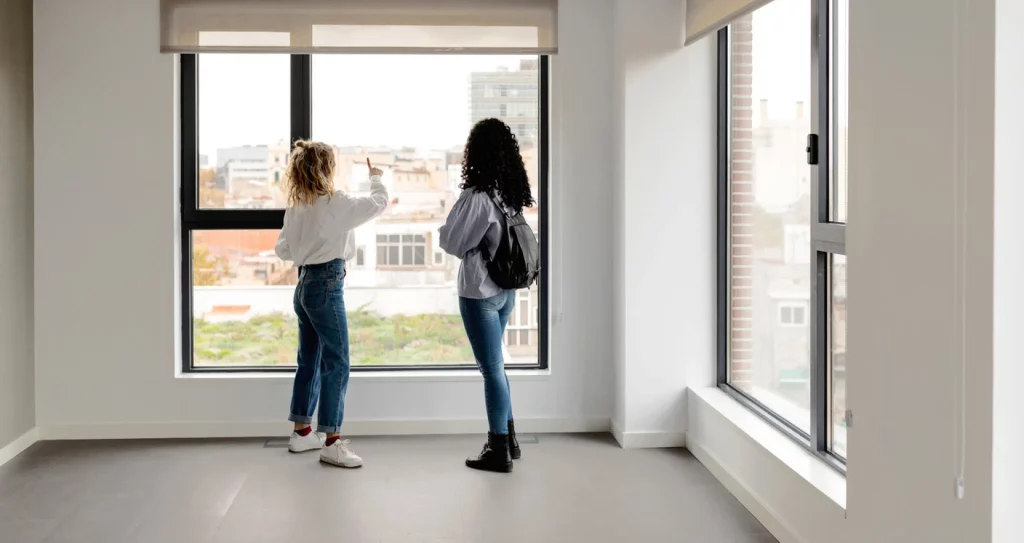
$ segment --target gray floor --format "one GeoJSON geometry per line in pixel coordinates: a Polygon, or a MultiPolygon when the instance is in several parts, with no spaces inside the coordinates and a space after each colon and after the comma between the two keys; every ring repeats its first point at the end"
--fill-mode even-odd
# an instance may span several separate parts
{"type": "Polygon", "coordinates": [[[41,443],[0,469],[0,540],[4,543],[109,543],[132,542],[162,543],[322,541],[351,542],[651,542],[768,543],[776,541],[690,454],[681,450],[623,451],[607,436],[540,436],[537,443],[523,443],[523,458],[510,476],[475,472],[462,466],[463,457],[480,449],[480,437],[359,438],[352,443],[367,465],[355,471],[320,466],[316,452],[291,456],[284,448],[265,447],[264,440],[200,441],[57,442],[41,443]]]}

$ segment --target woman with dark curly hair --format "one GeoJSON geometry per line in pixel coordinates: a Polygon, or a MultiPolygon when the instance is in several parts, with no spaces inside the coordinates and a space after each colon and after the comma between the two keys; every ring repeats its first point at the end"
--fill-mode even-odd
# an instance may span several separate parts
{"type": "Polygon", "coordinates": [[[480,121],[472,129],[465,147],[462,168],[462,193],[440,230],[439,242],[442,249],[461,260],[458,284],[460,310],[469,341],[479,368],[484,378],[485,399],[489,430],[487,443],[478,457],[466,459],[469,468],[507,473],[512,471],[512,459],[520,458],[520,449],[516,440],[512,414],[509,383],[504,367],[502,337],[515,303],[515,291],[500,288],[489,275],[487,262],[494,257],[505,234],[506,217],[521,214],[524,207],[532,207],[534,202],[518,143],[510,128],[500,120],[491,118],[480,121]]]}

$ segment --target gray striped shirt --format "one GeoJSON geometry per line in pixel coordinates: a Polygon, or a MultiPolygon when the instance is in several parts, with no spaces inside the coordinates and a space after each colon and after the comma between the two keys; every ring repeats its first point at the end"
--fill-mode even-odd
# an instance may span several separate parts
{"type": "Polygon", "coordinates": [[[492,258],[499,245],[505,226],[505,219],[495,203],[488,194],[472,189],[466,189],[462,193],[450,212],[445,223],[439,230],[439,244],[443,250],[461,260],[458,282],[458,295],[465,298],[482,299],[493,297],[504,291],[489,278],[487,267],[487,261],[492,258]]]}

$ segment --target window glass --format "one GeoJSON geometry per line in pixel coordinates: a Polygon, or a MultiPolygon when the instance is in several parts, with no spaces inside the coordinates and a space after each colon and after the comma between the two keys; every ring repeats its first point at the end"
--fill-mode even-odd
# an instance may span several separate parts
{"type": "Polygon", "coordinates": [[[810,132],[811,44],[810,26],[793,23],[812,20],[809,0],[777,0],[731,25],[731,140],[729,295],[729,382],[804,432],[810,433],[810,328],[807,324],[811,282],[811,200],[810,171],[806,161],[806,136],[810,132]]]}
{"type": "MultiPolygon", "coordinates": [[[[338,157],[337,187],[357,193],[367,191],[365,159],[384,170],[383,179],[393,203],[381,217],[356,231],[356,237],[376,259],[357,273],[350,272],[346,280],[347,289],[375,294],[363,308],[368,314],[383,317],[396,313],[427,324],[426,335],[417,341],[430,345],[432,333],[449,334],[446,329],[428,324],[442,319],[460,323],[456,288],[459,260],[445,257],[437,243],[437,231],[460,194],[462,150],[472,124],[487,117],[498,117],[508,122],[518,138],[525,163],[537,198],[539,115],[539,64],[538,57],[357,55],[313,56],[312,75],[313,138],[336,146],[338,157]],[[353,79],[362,80],[365,74],[372,74],[373,84],[353,84],[353,79]],[[430,81],[430,85],[408,86],[410,80],[430,81]]],[[[537,323],[523,324],[524,335],[505,333],[513,363],[536,364],[538,357],[537,323]]],[[[411,363],[472,364],[472,354],[464,352],[449,360],[421,357],[411,363]]],[[[536,231],[539,225],[538,207],[526,210],[527,219],[536,231]]],[[[405,342],[406,331],[394,328],[389,339],[397,343],[405,342]]]]}
{"type": "Polygon", "coordinates": [[[286,202],[280,184],[289,152],[290,114],[289,55],[247,55],[203,54],[198,57],[198,127],[199,165],[198,207],[208,209],[255,209],[284,208],[286,202]]]}
{"type": "Polygon", "coordinates": [[[834,180],[831,189],[830,198],[833,222],[847,223],[848,163],[848,130],[849,108],[848,83],[849,65],[849,0],[833,0],[834,6],[832,29],[833,55],[831,88],[833,104],[833,164],[832,173],[834,180]]]}
{"type": "Polygon", "coordinates": [[[831,415],[832,424],[831,449],[836,455],[845,458],[847,446],[846,393],[846,340],[847,318],[846,314],[847,266],[847,259],[845,255],[832,255],[831,274],[830,333],[831,415]]]}

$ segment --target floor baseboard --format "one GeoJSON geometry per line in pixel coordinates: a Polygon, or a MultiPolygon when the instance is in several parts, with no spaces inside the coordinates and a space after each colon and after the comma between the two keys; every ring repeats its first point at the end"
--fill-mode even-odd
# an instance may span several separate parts
{"type": "Polygon", "coordinates": [[[613,419],[611,422],[611,433],[616,441],[618,442],[621,447],[625,448],[625,441],[624,434],[621,427],[618,422],[613,419]]]}
{"type": "Polygon", "coordinates": [[[685,438],[685,433],[681,432],[624,432],[617,423],[613,421],[611,425],[611,433],[619,444],[624,449],[667,448],[678,448],[685,447],[686,443],[685,438]]]}
{"type": "Polygon", "coordinates": [[[19,437],[9,444],[0,449],[0,467],[19,455],[40,440],[40,433],[38,428],[34,427],[19,437]]]}
{"type": "MultiPolygon", "coordinates": [[[[291,430],[291,423],[286,421],[268,421],[264,422],[187,422],[127,423],[45,424],[40,429],[40,439],[47,440],[157,439],[224,438],[264,437],[287,435],[291,430]]],[[[484,419],[449,419],[445,420],[363,420],[345,421],[342,434],[349,436],[435,435],[483,434],[488,430],[484,419]]],[[[534,419],[516,419],[517,432],[522,433],[590,433],[607,432],[611,429],[609,419],[560,419],[538,418],[534,419]]]]}
{"type": "Polygon", "coordinates": [[[687,448],[712,474],[739,502],[781,543],[806,543],[806,541],[790,528],[788,524],[783,520],[754,493],[717,460],[710,452],[692,439],[687,439],[687,448]]]}

